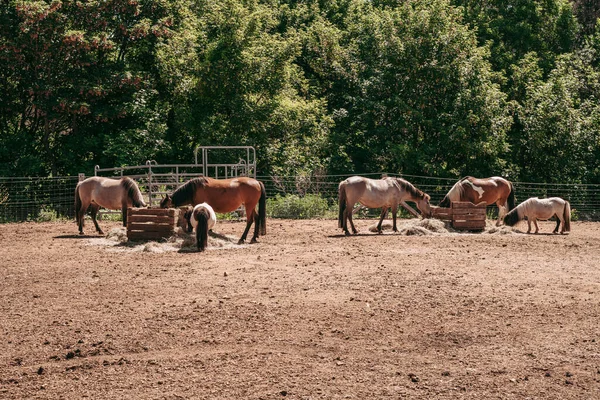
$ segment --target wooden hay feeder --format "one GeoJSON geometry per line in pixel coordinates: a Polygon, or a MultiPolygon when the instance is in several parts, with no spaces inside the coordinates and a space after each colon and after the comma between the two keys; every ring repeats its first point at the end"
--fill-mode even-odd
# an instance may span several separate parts
{"type": "Polygon", "coordinates": [[[484,230],[486,226],[486,206],[485,201],[477,205],[470,202],[452,202],[451,207],[447,208],[438,207],[432,208],[432,217],[443,220],[451,221],[452,227],[458,230],[484,230]]]}
{"type": "Polygon", "coordinates": [[[165,209],[159,208],[128,208],[127,213],[127,235],[129,240],[155,240],[168,238],[174,234],[178,218],[179,210],[174,208],[165,209]]]}

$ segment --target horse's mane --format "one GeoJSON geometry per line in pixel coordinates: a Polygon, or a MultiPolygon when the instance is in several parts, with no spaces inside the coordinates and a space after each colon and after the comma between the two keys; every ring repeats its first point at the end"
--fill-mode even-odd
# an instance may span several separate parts
{"type": "Polygon", "coordinates": [[[411,183],[401,178],[396,178],[396,180],[403,190],[407,191],[414,198],[423,198],[428,195],[426,194],[422,191],[418,189],[411,183]]]}
{"type": "Polygon", "coordinates": [[[140,190],[137,184],[134,180],[129,177],[122,177],[121,180],[121,184],[125,190],[128,197],[132,199],[133,207],[142,207],[146,205],[144,201],[140,190]]]}
{"type": "Polygon", "coordinates": [[[200,177],[191,179],[182,185],[172,193],[172,202],[177,206],[183,204],[188,201],[192,200],[197,188],[202,188],[208,183],[208,179],[205,177],[200,177]]]}

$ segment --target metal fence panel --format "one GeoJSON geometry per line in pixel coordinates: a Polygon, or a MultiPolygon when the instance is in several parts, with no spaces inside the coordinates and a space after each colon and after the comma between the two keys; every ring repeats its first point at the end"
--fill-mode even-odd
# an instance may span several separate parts
{"type": "MultiPolygon", "coordinates": [[[[43,219],[53,217],[74,218],[74,190],[79,179],[76,175],[65,177],[0,177],[0,223],[43,219]]],[[[557,196],[568,200],[580,220],[600,220],[600,185],[582,184],[551,184],[520,182],[513,182],[516,192],[517,204],[531,197],[546,197],[557,196]]],[[[291,194],[302,196],[309,194],[316,194],[328,199],[332,205],[337,204],[338,188],[339,182],[352,175],[313,175],[309,176],[287,176],[283,177],[257,176],[265,185],[268,197],[291,194]]],[[[172,191],[176,186],[193,177],[200,175],[198,170],[187,169],[181,165],[173,165],[161,170],[154,168],[151,183],[147,182],[147,175],[133,170],[123,170],[123,175],[134,176],[147,200],[152,193],[151,205],[155,206],[164,193],[172,191]]],[[[371,173],[360,175],[376,179],[384,175],[393,176],[401,176],[431,196],[433,205],[437,205],[458,179],[453,179],[408,175],[371,173]]],[[[489,207],[490,213],[495,213],[495,207],[489,207]]],[[[113,171],[102,175],[115,175],[113,171]]]]}

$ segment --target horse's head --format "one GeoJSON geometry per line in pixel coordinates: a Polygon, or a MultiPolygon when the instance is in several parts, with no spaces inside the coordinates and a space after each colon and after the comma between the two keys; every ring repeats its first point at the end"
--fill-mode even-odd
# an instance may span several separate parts
{"type": "Polygon", "coordinates": [[[191,233],[193,231],[193,227],[191,223],[191,219],[193,214],[193,210],[192,208],[188,208],[184,214],[184,218],[186,222],[186,226],[184,229],[189,233],[191,233]]]}
{"type": "Polygon", "coordinates": [[[421,213],[424,218],[428,218],[432,215],[432,210],[430,202],[430,197],[429,195],[424,193],[422,198],[417,201],[416,202],[417,207],[421,213]]]}
{"type": "Polygon", "coordinates": [[[172,206],[172,199],[170,195],[166,194],[165,198],[162,199],[160,203],[160,208],[171,208],[172,206]]]}
{"type": "Polygon", "coordinates": [[[518,210],[515,208],[504,216],[503,219],[504,224],[508,226],[512,226],[516,225],[519,220],[520,220],[518,210]]]}

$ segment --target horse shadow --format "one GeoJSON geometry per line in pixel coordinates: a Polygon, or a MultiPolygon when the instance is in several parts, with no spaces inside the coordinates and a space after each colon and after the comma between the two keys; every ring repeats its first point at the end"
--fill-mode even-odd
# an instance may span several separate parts
{"type": "Polygon", "coordinates": [[[360,232],[356,234],[346,235],[344,233],[328,235],[327,237],[337,239],[341,238],[354,237],[365,237],[384,236],[397,235],[398,233],[397,232],[393,233],[382,233],[380,234],[375,232],[367,233],[360,233],[360,232]]]}
{"type": "MultiPolygon", "coordinates": [[[[233,239],[233,238],[226,235],[209,230],[208,234],[212,238],[231,243],[237,246],[237,240],[233,239]]],[[[195,241],[194,244],[186,247],[181,247],[176,253],[199,253],[196,246],[195,241]]],[[[193,232],[190,233],[186,232],[188,238],[195,238],[195,233],[193,232]]]]}
{"type": "Polygon", "coordinates": [[[53,239],[94,239],[106,237],[106,235],[90,235],[86,234],[82,235],[76,234],[64,234],[66,235],[61,235],[53,236],[53,239]]]}

